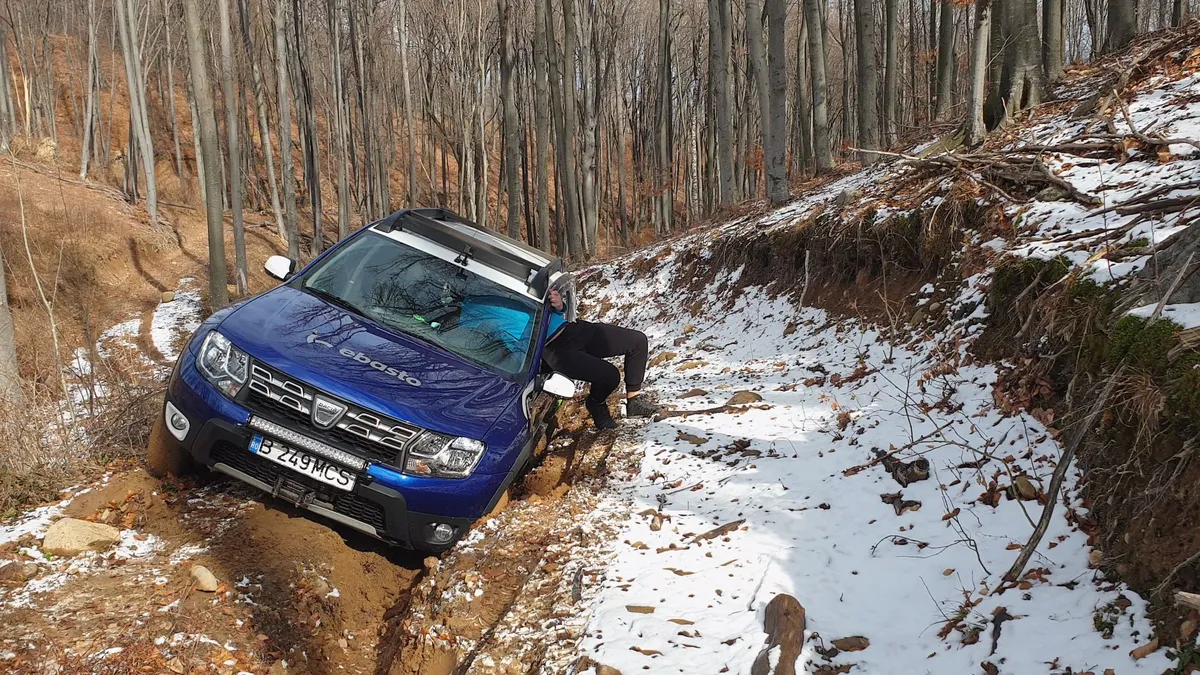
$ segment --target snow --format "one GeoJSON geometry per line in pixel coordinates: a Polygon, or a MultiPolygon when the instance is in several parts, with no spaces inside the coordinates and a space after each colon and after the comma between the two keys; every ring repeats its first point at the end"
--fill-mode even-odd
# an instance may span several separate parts
{"type": "MultiPolygon", "coordinates": [[[[755,222],[742,220],[651,248],[640,255],[660,262],[639,278],[626,260],[594,268],[585,284],[584,307],[607,307],[607,314],[595,317],[646,330],[653,354],[680,354],[650,369],[648,387],[673,408],[698,409],[719,405],[739,390],[754,391],[764,400],[730,412],[672,417],[648,424],[635,436],[643,454],[637,475],[618,489],[634,516],[627,523],[591,607],[579,650],[623,672],[746,673],[765,645],[764,609],[775,594],[793,594],[807,610],[808,634],[798,663],[808,666],[854,664],[854,673],[978,673],[982,661],[995,663],[1002,673],[1083,672],[1160,673],[1170,665],[1164,649],[1136,662],[1128,654],[1154,635],[1144,600],[1122,584],[1111,582],[1089,564],[1090,546],[1073,517],[1086,514],[1079,491],[1080,471],[1071,466],[1051,523],[1017,587],[1003,587],[1002,578],[1029,537],[1043,505],[1020,499],[1012,483],[1020,474],[1044,492],[1062,450],[1053,433],[1030,414],[1004,415],[992,400],[997,368],[964,360],[966,341],[982,327],[992,270],[975,273],[956,287],[927,286],[921,296],[946,289],[952,322],[940,332],[900,345],[867,323],[830,316],[750,286],[733,300],[721,290],[739,279],[743,270],[723,270],[697,295],[705,308],[692,317],[678,303],[693,279],[683,277],[682,255],[705,258],[715,237],[750,237],[766,228],[790,226],[823,202],[879,179],[874,168],[843,179],[755,222]],[[902,486],[876,458],[875,451],[890,452],[900,461],[929,460],[929,478],[902,486]],[[822,656],[832,640],[858,634],[870,640],[867,650],[822,656]],[[886,499],[921,503],[899,513],[886,499]],[[694,387],[707,391],[706,396],[671,400],[694,387]],[[996,615],[1004,619],[992,654],[996,615]],[[1111,623],[1111,635],[1098,632],[1099,623],[1111,623]]],[[[1127,219],[1066,202],[1036,202],[1021,208],[1021,236],[975,242],[1000,255],[1064,259],[1102,283],[1117,282],[1143,268],[1149,255],[1109,259],[1094,254],[1127,219]]],[[[1143,180],[1105,194],[1109,205],[1145,191],[1148,183],[1178,180],[1179,167],[1132,161],[1120,169],[1143,180]]],[[[1160,241],[1181,229],[1173,222],[1146,221],[1121,235],[1125,246],[1160,241]]],[[[1083,190],[1124,182],[1082,162],[1060,170],[1083,190]]],[[[1184,326],[1200,325],[1200,305],[1175,305],[1163,314],[1184,326]]]]}
{"type": "MultiPolygon", "coordinates": [[[[1159,318],[1167,319],[1185,329],[1200,327],[1200,303],[1165,304],[1159,318]]],[[[1149,318],[1158,304],[1149,304],[1129,311],[1130,315],[1143,318],[1149,318]]]]}
{"type": "Polygon", "coordinates": [[[153,316],[151,324],[151,338],[155,347],[168,362],[174,362],[179,356],[178,346],[182,337],[191,334],[200,324],[203,311],[201,296],[195,278],[188,277],[180,280],[180,284],[173,301],[168,303],[160,303],[153,316]]]}

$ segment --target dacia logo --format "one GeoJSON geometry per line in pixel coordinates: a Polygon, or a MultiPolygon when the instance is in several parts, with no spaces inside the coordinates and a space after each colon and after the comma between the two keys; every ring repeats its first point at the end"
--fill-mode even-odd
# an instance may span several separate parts
{"type": "MultiPolygon", "coordinates": [[[[415,387],[421,387],[420,380],[410,375],[405,371],[397,369],[368,356],[361,351],[357,352],[342,347],[337,353],[342,356],[368,366],[378,371],[415,387]]],[[[319,338],[316,332],[312,332],[307,339],[308,344],[319,344],[327,347],[334,348],[332,344],[319,338]]]]}

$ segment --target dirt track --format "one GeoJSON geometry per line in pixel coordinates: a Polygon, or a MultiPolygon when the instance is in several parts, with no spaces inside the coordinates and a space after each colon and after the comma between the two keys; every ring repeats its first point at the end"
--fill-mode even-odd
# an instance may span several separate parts
{"type": "Polygon", "coordinates": [[[627,460],[609,456],[616,436],[581,430],[570,415],[564,415],[565,426],[503,513],[479,523],[460,546],[438,559],[388,547],[370,538],[303,513],[232,480],[206,473],[181,482],[159,483],[137,466],[114,467],[107,477],[48,513],[50,519],[65,516],[105,522],[123,530],[122,542],[111,552],[60,559],[42,557],[31,534],[0,549],[0,560],[17,560],[33,574],[0,582],[0,622],[10,629],[0,639],[0,671],[26,673],[210,672],[229,673],[536,673],[545,659],[568,660],[578,624],[572,623],[572,609],[599,575],[594,563],[611,540],[612,514],[595,521],[600,489],[614,464],[629,468],[627,460]],[[193,565],[205,565],[221,583],[215,594],[196,590],[190,572],[193,565]]]}

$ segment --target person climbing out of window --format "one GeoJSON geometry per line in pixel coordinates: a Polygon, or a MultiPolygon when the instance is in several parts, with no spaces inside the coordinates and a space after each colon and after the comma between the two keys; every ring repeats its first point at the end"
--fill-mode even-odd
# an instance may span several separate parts
{"type": "Polygon", "coordinates": [[[543,355],[546,362],[553,370],[569,378],[590,383],[590,392],[585,401],[585,405],[597,429],[611,429],[617,426],[611,415],[606,402],[608,397],[619,385],[621,376],[619,369],[604,359],[623,355],[626,392],[626,417],[650,417],[659,411],[659,406],[641,391],[646,371],[648,355],[648,339],[643,332],[611,324],[568,319],[564,298],[556,287],[548,291],[551,307],[547,342],[543,355]]]}

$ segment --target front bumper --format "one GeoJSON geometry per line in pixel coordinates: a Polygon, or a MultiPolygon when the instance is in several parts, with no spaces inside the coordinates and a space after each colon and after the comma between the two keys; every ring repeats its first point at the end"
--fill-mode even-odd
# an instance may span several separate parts
{"type": "MultiPolygon", "coordinates": [[[[247,426],[252,412],[221,394],[198,374],[186,354],[169,381],[166,399],[192,422],[182,445],[197,462],[277,496],[297,506],[393,544],[434,553],[449,548],[472,523],[488,511],[515,476],[515,471],[496,475],[478,474],[459,480],[402,476],[400,489],[360,473],[353,492],[336,489],[264,459],[248,450],[254,432],[247,426]],[[450,541],[436,541],[433,530],[442,523],[455,529],[450,541]]],[[[286,420],[271,420],[286,425],[286,420]]]]}

